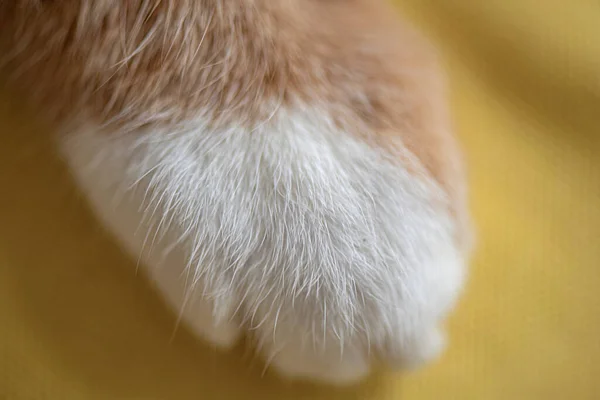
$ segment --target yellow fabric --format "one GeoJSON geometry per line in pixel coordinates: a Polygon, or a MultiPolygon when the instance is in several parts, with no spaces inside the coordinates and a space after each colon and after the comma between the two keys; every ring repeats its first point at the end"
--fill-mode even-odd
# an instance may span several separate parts
{"type": "Polygon", "coordinates": [[[61,164],[52,154],[47,138],[5,101],[1,103],[0,168],[0,400],[184,399],[502,399],[600,399],[600,270],[600,6],[596,0],[401,0],[401,7],[437,40],[445,54],[452,81],[455,115],[470,166],[473,208],[479,231],[479,244],[467,293],[450,323],[451,347],[439,364],[412,375],[380,377],[356,389],[338,391],[279,382],[269,374],[261,379],[262,366],[247,352],[221,356],[197,343],[182,330],[170,341],[174,320],[154,295],[132,273],[132,264],[94,222],[82,201],[77,198],[61,164]]]}

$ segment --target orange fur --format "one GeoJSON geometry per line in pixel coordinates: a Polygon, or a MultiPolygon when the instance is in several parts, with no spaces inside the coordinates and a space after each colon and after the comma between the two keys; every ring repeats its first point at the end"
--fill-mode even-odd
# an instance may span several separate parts
{"type": "Polygon", "coordinates": [[[29,95],[31,102],[59,122],[73,122],[80,118],[134,129],[147,124],[173,124],[192,117],[200,110],[209,110],[213,124],[246,124],[249,128],[269,117],[275,107],[297,102],[321,103],[330,108],[338,124],[378,146],[391,150],[399,138],[450,196],[452,212],[466,225],[464,186],[458,149],[452,136],[444,98],[443,84],[434,53],[426,43],[404,24],[400,24],[383,0],[116,0],[15,0],[0,3],[0,49],[2,65],[16,87],[29,95]]]}

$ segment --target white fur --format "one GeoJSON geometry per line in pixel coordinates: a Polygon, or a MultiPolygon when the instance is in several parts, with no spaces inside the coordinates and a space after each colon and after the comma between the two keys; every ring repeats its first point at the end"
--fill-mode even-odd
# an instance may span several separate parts
{"type": "Polygon", "coordinates": [[[266,360],[286,376],[344,383],[364,377],[374,359],[397,365],[419,363],[435,356],[442,349],[443,337],[438,326],[455,299],[463,278],[463,260],[453,241],[454,222],[439,206],[444,194],[424,175],[412,175],[395,158],[342,131],[320,109],[300,108],[292,110],[279,109],[269,121],[251,131],[238,128],[212,130],[198,120],[176,128],[129,133],[107,132],[91,127],[67,135],[62,149],[78,181],[101,218],[141,263],[163,296],[193,330],[210,341],[223,346],[232,345],[241,330],[253,334],[266,360]]]}

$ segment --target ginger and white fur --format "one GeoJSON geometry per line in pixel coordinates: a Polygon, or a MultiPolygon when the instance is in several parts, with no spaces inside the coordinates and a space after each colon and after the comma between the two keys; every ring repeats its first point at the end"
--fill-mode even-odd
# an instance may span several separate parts
{"type": "Polygon", "coordinates": [[[432,50],[380,1],[368,0],[95,0],[17,0],[0,5],[2,68],[9,82],[58,128],[57,143],[82,191],[86,194],[98,216],[125,247],[185,324],[201,337],[222,347],[232,346],[242,334],[250,334],[266,362],[286,377],[344,384],[361,379],[379,362],[395,367],[414,367],[437,356],[444,346],[443,322],[462,287],[469,250],[469,232],[462,167],[447,115],[442,82],[432,50]]]}

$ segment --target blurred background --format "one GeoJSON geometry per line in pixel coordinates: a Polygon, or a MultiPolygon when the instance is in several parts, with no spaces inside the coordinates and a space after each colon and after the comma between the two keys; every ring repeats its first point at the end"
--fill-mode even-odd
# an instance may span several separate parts
{"type": "Polygon", "coordinates": [[[505,400],[512,399],[600,399],[600,2],[593,0],[395,0],[399,8],[439,45],[450,76],[453,111],[470,170],[472,208],[478,231],[478,247],[466,293],[449,323],[451,346],[440,362],[414,374],[378,376],[361,386],[340,391],[277,381],[242,345],[234,354],[218,354],[181,330],[172,338],[173,317],[132,271],[132,263],[94,221],[83,200],[78,197],[61,162],[52,154],[49,138],[5,96],[0,99],[0,400],[182,399],[416,399],[505,400]]]}

